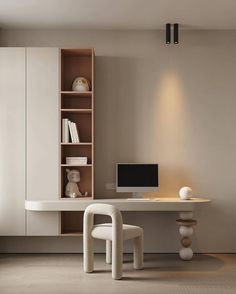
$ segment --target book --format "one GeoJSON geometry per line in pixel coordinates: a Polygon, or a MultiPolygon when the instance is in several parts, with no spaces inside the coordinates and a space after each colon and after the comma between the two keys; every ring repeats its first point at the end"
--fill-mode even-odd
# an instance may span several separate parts
{"type": "Polygon", "coordinates": [[[75,124],[72,122],[71,121],[72,132],[74,140],[74,143],[77,143],[77,140],[75,130],[75,124]]]}
{"type": "Polygon", "coordinates": [[[69,141],[69,134],[68,123],[68,119],[64,118],[62,121],[62,142],[64,143],[68,143],[69,141]]]}
{"type": "Polygon", "coordinates": [[[73,143],[79,143],[80,141],[77,127],[76,123],[73,122],[66,118],[63,118],[62,123],[62,142],[64,143],[68,143],[70,140],[73,143]]]}
{"type": "Polygon", "coordinates": [[[76,143],[73,132],[72,126],[72,122],[68,120],[69,131],[71,139],[72,144],[73,143],[76,143]]]}
{"type": "Polygon", "coordinates": [[[72,125],[74,133],[74,136],[77,144],[78,143],[80,142],[78,131],[77,126],[73,121],[72,125]]]}

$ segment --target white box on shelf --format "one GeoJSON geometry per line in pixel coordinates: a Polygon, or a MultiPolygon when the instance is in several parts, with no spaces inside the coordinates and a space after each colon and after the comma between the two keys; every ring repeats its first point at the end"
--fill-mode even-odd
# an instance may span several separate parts
{"type": "Polygon", "coordinates": [[[66,157],[66,164],[73,165],[87,165],[88,161],[88,158],[86,157],[66,157]]]}

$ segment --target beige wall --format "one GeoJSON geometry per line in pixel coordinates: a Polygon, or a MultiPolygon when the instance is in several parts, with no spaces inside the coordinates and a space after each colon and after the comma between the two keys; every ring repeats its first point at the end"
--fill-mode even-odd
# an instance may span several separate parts
{"type": "MultiPolygon", "coordinates": [[[[184,185],[193,186],[196,196],[209,197],[212,201],[210,208],[196,212],[195,216],[199,222],[194,237],[193,248],[199,252],[236,252],[236,134],[235,130],[236,122],[236,31],[184,31],[181,36],[181,44],[166,46],[164,40],[164,32],[146,31],[19,31],[1,31],[1,46],[34,46],[95,47],[96,53],[96,190],[98,197],[116,196],[105,189],[105,183],[115,182],[115,162],[158,162],[160,166],[160,190],[156,197],[176,196],[180,187],[184,185]]],[[[145,250],[152,252],[176,252],[179,247],[179,238],[175,221],[177,213],[137,213],[124,214],[125,221],[142,225],[145,230],[145,250]]],[[[26,242],[22,237],[15,243],[6,238],[2,238],[0,249],[4,250],[10,242],[13,250],[22,249],[34,251],[75,251],[80,250],[73,238],[28,238],[26,242]]]]}

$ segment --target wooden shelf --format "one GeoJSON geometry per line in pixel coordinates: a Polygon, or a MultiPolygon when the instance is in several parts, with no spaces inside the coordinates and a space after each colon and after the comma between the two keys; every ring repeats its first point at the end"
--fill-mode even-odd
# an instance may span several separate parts
{"type": "Polygon", "coordinates": [[[64,201],[66,200],[73,201],[77,202],[76,201],[93,200],[93,197],[91,196],[85,196],[74,198],[72,198],[64,196],[60,198],[60,200],[64,201]]]}
{"type": "Polygon", "coordinates": [[[91,97],[93,93],[92,91],[81,92],[75,91],[61,91],[62,96],[63,95],[67,95],[81,97],[91,97]]]}
{"type": "Polygon", "coordinates": [[[70,146],[73,145],[71,146],[76,145],[91,145],[94,143],[90,142],[86,142],[74,143],[70,142],[68,143],[61,143],[61,145],[66,145],[70,146]]]}
{"type": "Polygon", "coordinates": [[[61,51],[62,55],[67,56],[67,55],[72,56],[82,55],[87,56],[92,56],[90,55],[94,54],[94,48],[62,48],[61,51]]]}
{"type": "Polygon", "coordinates": [[[70,112],[85,113],[92,113],[92,109],[61,109],[61,112],[70,112]]]}
{"type": "Polygon", "coordinates": [[[61,109],[91,109],[92,111],[93,105],[93,100],[91,94],[87,94],[83,95],[81,93],[77,94],[79,93],[74,94],[74,91],[72,95],[72,92],[70,96],[70,94],[61,94],[61,109]]]}
{"type": "Polygon", "coordinates": [[[78,235],[82,235],[83,227],[83,212],[73,211],[64,211],[66,212],[61,212],[61,234],[69,236],[78,235]]]}
{"type": "Polygon", "coordinates": [[[94,53],[92,49],[90,50],[85,50],[75,49],[71,50],[63,49],[61,51],[61,91],[72,92],[72,84],[75,78],[78,77],[83,77],[87,79],[91,82],[91,88],[89,92],[93,90],[93,82],[94,64],[93,59],[94,53]]]}
{"type": "Polygon", "coordinates": [[[61,167],[91,167],[92,165],[93,164],[81,165],[75,165],[65,164],[61,164],[61,167]]]}
{"type": "Polygon", "coordinates": [[[60,114],[61,126],[62,124],[62,120],[65,118],[76,124],[81,142],[77,143],[68,142],[68,143],[61,142],[60,145],[61,149],[60,156],[60,175],[61,181],[60,198],[63,202],[67,200],[71,204],[71,211],[61,212],[61,236],[82,236],[83,226],[83,213],[74,211],[73,204],[76,205],[76,201],[92,201],[94,194],[94,107],[94,51],[92,47],[87,49],[61,49],[61,88],[59,93],[61,97],[60,104],[60,114]],[[68,181],[68,172],[67,168],[77,170],[80,174],[79,189],[82,194],[88,193],[86,197],[71,198],[65,197],[65,192],[68,181]],[[91,85],[90,91],[72,91],[72,84],[76,77],[83,77],[89,80],[91,85]],[[84,165],[65,164],[67,157],[87,157],[88,164],[84,165]]]}
{"type": "Polygon", "coordinates": [[[83,236],[83,232],[64,232],[66,233],[61,233],[60,236],[67,237],[72,237],[70,236],[78,237],[83,236]]]}
{"type": "Polygon", "coordinates": [[[83,112],[75,112],[71,111],[73,112],[61,112],[61,119],[66,118],[73,122],[77,125],[79,136],[81,142],[92,142],[93,140],[93,120],[94,118],[92,114],[91,113],[83,112]]]}

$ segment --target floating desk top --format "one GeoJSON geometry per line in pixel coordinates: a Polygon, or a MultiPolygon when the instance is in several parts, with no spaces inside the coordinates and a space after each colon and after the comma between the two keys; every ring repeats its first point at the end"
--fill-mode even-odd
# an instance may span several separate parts
{"type": "Polygon", "coordinates": [[[33,211],[84,211],[89,204],[96,203],[105,203],[114,205],[122,211],[192,211],[201,206],[210,202],[210,199],[198,198],[193,198],[190,200],[181,200],[178,198],[168,198],[164,197],[166,198],[142,199],[141,200],[135,199],[72,199],[45,200],[25,201],[25,209],[33,211]]]}

